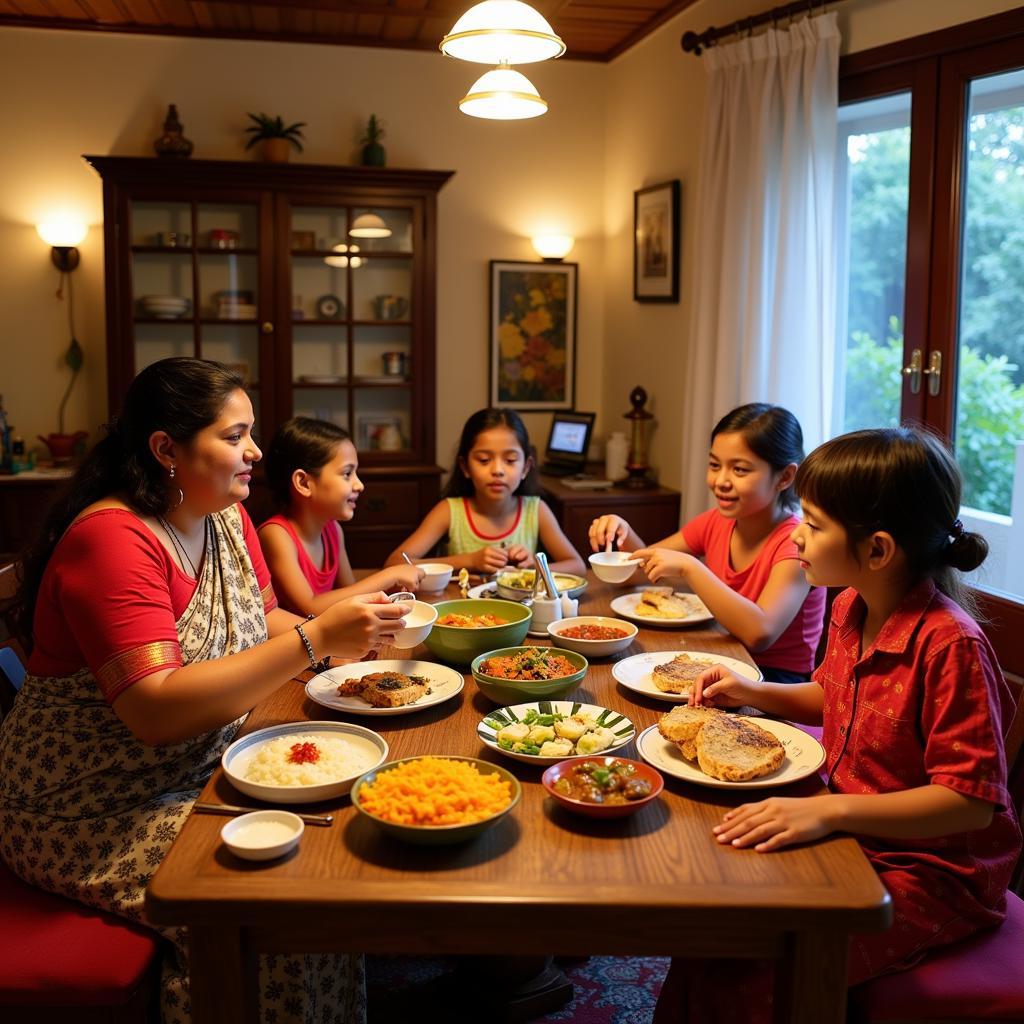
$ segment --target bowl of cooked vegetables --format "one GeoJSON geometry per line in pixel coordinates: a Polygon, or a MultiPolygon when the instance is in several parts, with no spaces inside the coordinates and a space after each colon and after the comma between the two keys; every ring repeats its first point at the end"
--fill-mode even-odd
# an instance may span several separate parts
{"type": "Polygon", "coordinates": [[[577,688],[588,669],[587,658],[575,652],[548,647],[522,646],[491,650],[477,656],[471,664],[471,671],[479,689],[489,699],[500,705],[509,705],[532,700],[565,698],[577,688]]]}
{"type": "Polygon", "coordinates": [[[555,645],[591,657],[606,657],[623,651],[630,646],[638,634],[638,627],[634,624],[621,619],[603,616],[577,616],[554,621],[547,626],[547,631],[555,645]]]}
{"type": "Polygon", "coordinates": [[[543,787],[557,803],[573,813],[592,818],[617,818],[629,815],[655,800],[663,789],[664,779],[658,771],[640,761],[605,755],[564,760],[546,769],[541,778],[543,787]]]}
{"type": "Polygon", "coordinates": [[[489,748],[514,760],[546,767],[566,759],[584,755],[603,754],[623,747],[635,738],[635,725],[628,717],[614,710],[582,702],[541,700],[497,709],[485,716],[477,725],[477,737],[489,748]]]}
{"type": "Polygon", "coordinates": [[[435,656],[451,664],[466,667],[481,653],[510,645],[519,644],[525,637],[532,618],[532,608],[498,599],[463,599],[440,602],[434,605],[438,615],[429,634],[424,641],[427,647],[435,656]]]}
{"type": "Polygon", "coordinates": [[[500,766],[476,758],[459,756],[418,756],[390,762],[364,774],[352,785],[351,800],[356,809],[386,834],[406,842],[422,845],[443,845],[471,840],[496,824],[517,804],[521,796],[521,786],[513,774],[500,766]]]}
{"type": "MultiPolygon", "coordinates": [[[[521,569],[519,570],[506,570],[499,572],[495,579],[495,587],[499,595],[509,600],[522,600],[532,595],[534,590],[536,569],[521,569]]],[[[577,597],[586,589],[588,581],[583,577],[571,573],[553,572],[553,581],[560,594],[565,594],[571,598],[577,597]]]]}

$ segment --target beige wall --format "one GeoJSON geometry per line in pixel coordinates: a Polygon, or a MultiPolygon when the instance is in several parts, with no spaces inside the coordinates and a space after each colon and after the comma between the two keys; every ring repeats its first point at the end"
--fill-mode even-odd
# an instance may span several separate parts
{"type": "MultiPolygon", "coordinates": [[[[389,50],[0,29],[0,85],[10,144],[0,165],[0,392],[18,430],[30,439],[56,429],[57,405],[67,379],[61,360],[67,340],[64,308],[53,299],[57,276],[32,226],[56,207],[71,206],[93,223],[75,279],[78,335],[87,353],[86,368],[69,405],[67,428],[95,430],[106,416],[100,183],[79,158],[81,153],[150,154],[168,102],[176,102],[197,157],[239,159],[246,110],[262,110],[309,122],[304,160],[337,164],[353,160],[359,128],[372,111],[387,121],[388,164],[456,170],[440,197],[438,459],[445,465],[466,414],[486,401],[488,259],[535,259],[527,238],[541,228],[565,230],[578,238],[571,258],[580,264],[578,407],[597,410],[599,437],[621,426],[631,387],[643,384],[657,418],[651,458],[665,482],[677,486],[681,476],[681,385],[686,360],[692,272],[698,258],[691,243],[704,89],[702,61],[679,50],[680,35],[765,9],[765,0],[702,0],[608,66],[561,60],[529,69],[529,75],[552,106],[548,116],[522,123],[482,122],[462,116],[455,107],[477,68],[434,55],[389,50]],[[632,302],[632,191],[672,177],[682,181],[682,279],[679,305],[645,305],[632,302]]],[[[850,0],[838,8],[845,51],[858,50],[1012,8],[1015,0],[850,0]]],[[[548,417],[528,418],[535,442],[543,444],[548,417]]]]}
{"type": "MultiPolygon", "coordinates": [[[[9,138],[16,140],[0,162],[0,310],[0,391],[14,423],[27,440],[56,429],[57,406],[68,374],[60,363],[67,343],[66,313],[54,297],[57,275],[33,226],[56,206],[70,206],[94,225],[82,248],[82,267],[75,273],[77,330],[88,361],[69,406],[66,428],[95,430],[106,416],[100,181],[79,154],[151,155],[168,103],[175,102],[197,157],[241,160],[247,111],[263,111],[309,122],[302,161],[352,163],[359,131],[372,111],[387,122],[388,165],[456,170],[440,197],[438,355],[439,460],[446,465],[465,416],[487,400],[488,260],[536,258],[528,238],[542,230],[570,232],[579,240],[570,258],[579,262],[579,373],[577,399],[581,409],[600,403],[603,353],[603,221],[605,66],[564,61],[539,67],[530,76],[551,107],[546,117],[521,123],[486,122],[463,116],[456,103],[483,69],[436,55],[385,50],[4,29],[0,33],[0,88],[9,138]]],[[[533,416],[528,425],[542,445],[548,416],[533,416]]]]}

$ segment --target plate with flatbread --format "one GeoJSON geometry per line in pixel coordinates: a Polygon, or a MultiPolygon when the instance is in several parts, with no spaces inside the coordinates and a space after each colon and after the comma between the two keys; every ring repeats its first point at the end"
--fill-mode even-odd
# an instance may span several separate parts
{"type": "Polygon", "coordinates": [[[702,600],[694,594],[675,592],[669,587],[642,587],[633,593],[620,595],[612,600],[610,605],[613,612],[641,625],[670,627],[697,625],[712,621],[714,617],[702,600]]]}
{"type": "Polygon", "coordinates": [[[764,677],[758,668],[738,659],[702,651],[656,651],[635,655],[615,663],[612,667],[612,675],[621,685],[642,695],[673,703],[685,703],[689,698],[692,680],[714,665],[719,664],[732,671],[753,681],[761,681],[764,677]]]}
{"type": "Polygon", "coordinates": [[[824,748],[815,738],[793,725],[767,718],[752,718],[707,707],[691,708],[677,707],[637,737],[636,745],[641,758],[665,774],[703,786],[727,789],[752,789],[776,787],[802,779],[815,773],[825,761],[824,748]]]}
{"type": "Polygon", "coordinates": [[[445,702],[461,692],[465,684],[464,676],[453,669],[437,663],[413,660],[379,660],[337,666],[317,675],[307,682],[305,689],[307,696],[316,703],[334,710],[357,714],[382,716],[407,714],[445,702]]]}

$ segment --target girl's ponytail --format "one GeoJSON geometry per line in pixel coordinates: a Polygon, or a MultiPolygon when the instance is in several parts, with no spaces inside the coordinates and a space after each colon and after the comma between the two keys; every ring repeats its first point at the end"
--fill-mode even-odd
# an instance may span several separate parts
{"type": "Polygon", "coordinates": [[[961,521],[956,519],[950,534],[949,544],[944,554],[945,561],[948,566],[961,572],[969,572],[979,567],[988,556],[989,548],[987,540],[980,534],[965,530],[961,521]]]}

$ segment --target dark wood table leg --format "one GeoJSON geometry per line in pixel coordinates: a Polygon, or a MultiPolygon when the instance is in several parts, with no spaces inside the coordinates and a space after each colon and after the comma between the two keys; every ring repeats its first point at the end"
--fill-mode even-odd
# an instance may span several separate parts
{"type": "Polygon", "coordinates": [[[237,929],[205,927],[189,927],[190,985],[193,1024],[250,1024],[257,1020],[257,986],[255,956],[245,957],[242,934],[237,929]]]}
{"type": "Polygon", "coordinates": [[[789,954],[778,963],[775,991],[775,1021],[787,1024],[844,1024],[846,1017],[848,938],[847,934],[830,932],[797,932],[790,937],[789,954]]]}

